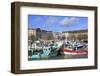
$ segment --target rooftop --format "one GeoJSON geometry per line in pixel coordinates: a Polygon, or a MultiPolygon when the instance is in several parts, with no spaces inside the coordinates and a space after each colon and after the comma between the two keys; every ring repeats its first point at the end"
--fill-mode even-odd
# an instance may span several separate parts
{"type": "Polygon", "coordinates": [[[70,33],[74,33],[83,32],[88,32],[88,29],[83,29],[85,30],[79,30],[67,31],[62,32],[62,33],[66,33],[66,32],[70,33]]]}

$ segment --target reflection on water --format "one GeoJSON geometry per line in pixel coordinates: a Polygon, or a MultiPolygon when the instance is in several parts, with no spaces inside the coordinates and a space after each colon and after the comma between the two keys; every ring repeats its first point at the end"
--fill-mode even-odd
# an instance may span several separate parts
{"type": "Polygon", "coordinates": [[[52,57],[48,57],[48,56],[35,59],[33,58],[34,59],[30,58],[28,59],[29,61],[32,60],[49,60],[62,59],[78,59],[82,58],[80,59],[84,58],[88,58],[88,55],[86,54],[84,55],[61,55],[52,57]]]}

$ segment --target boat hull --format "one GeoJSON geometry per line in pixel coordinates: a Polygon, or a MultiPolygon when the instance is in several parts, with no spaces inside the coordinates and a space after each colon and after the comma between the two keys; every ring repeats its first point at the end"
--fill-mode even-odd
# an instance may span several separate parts
{"type": "Polygon", "coordinates": [[[64,50],[64,52],[63,50],[64,54],[73,55],[83,55],[87,54],[87,51],[81,50],[64,50]]]}

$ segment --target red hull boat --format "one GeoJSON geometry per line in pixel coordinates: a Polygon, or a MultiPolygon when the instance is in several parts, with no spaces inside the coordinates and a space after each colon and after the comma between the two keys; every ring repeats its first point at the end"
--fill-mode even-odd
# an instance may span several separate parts
{"type": "Polygon", "coordinates": [[[75,50],[65,49],[63,50],[64,54],[73,55],[84,55],[88,53],[86,50],[75,50]]]}

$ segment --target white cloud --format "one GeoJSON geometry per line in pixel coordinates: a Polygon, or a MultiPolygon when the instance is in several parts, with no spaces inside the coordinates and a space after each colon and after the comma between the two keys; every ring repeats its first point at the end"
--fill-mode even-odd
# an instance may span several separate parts
{"type": "Polygon", "coordinates": [[[81,29],[88,29],[88,26],[86,25],[82,25],[78,28],[81,29]]]}
{"type": "Polygon", "coordinates": [[[34,21],[38,21],[41,20],[41,17],[38,17],[34,19],[34,21]]]}
{"type": "Polygon", "coordinates": [[[56,17],[51,16],[46,20],[45,25],[48,26],[53,26],[51,25],[58,21],[58,18],[56,17]]]}
{"type": "Polygon", "coordinates": [[[65,17],[64,19],[60,21],[60,24],[64,26],[69,26],[75,24],[77,24],[79,20],[79,18],[73,17],[67,18],[69,17],[65,17]]]}

